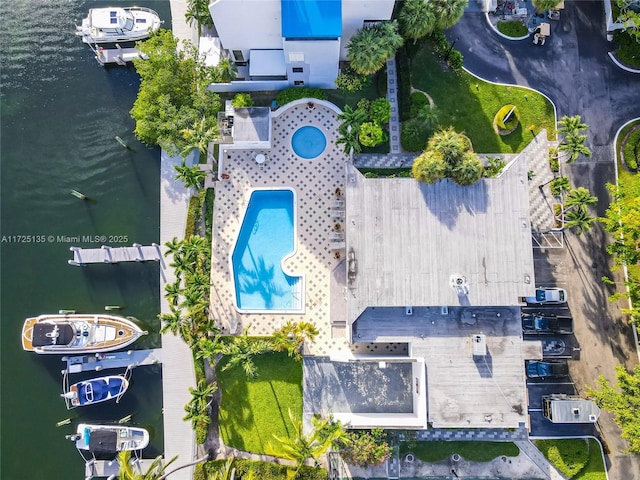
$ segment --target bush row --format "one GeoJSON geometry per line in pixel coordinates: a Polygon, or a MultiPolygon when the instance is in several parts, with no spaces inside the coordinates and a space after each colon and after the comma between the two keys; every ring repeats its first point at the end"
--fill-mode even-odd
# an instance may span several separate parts
{"type": "MultiPolygon", "coordinates": [[[[285,466],[266,462],[248,460],[235,458],[231,466],[235,469],[235,479],[240,480],[247,475],[249,471],[253,471],[254,478],[262,480],[286,480],[290,478],[287,473],[289,469],[285,466]]],[[[217,471],[224,468],[226,460],[216,460],[197,465],[194,472],[194,480],[205,480],[209,478],[217,471]]],[[[301,470],[293,480],[327,480],[328,476],[327,472],[323,469],[306,466],[302,466],[301,470]]]]}
{"type": "Polygon", "coordinates": [[[326,91],[318,88],[298,87],[281,90],[276,97],[277,104],[280,106],[284,105],[293,101],[305,98],[315,98],[321,100],[327,100],[328,96],[326,91]]]}

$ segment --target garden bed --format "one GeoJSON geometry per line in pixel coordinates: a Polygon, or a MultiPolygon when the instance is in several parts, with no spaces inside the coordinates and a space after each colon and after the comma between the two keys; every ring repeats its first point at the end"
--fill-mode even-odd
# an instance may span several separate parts
{"type": "Polygon", "coordinates": [[[411,452],[417,458],[422,461],[432,463],[439,462],[448,458],[455,453],[470,461],[481,462],[487,462],[501,456],[515,457],[519,455],[520,451],[518,447],[513,443],[509,442],[493,442],[471,441],[466,442],[446,441],[413,441],[409,442],[402,442],[399,444],[401,457],[411,452]]]}

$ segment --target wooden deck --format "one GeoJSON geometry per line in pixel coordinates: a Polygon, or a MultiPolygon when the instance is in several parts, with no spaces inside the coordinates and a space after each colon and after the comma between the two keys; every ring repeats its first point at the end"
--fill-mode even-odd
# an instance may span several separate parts
{"type": "Polygon", "coordinates": [[[76,247],[69,247],[73,254],[73,259],[68,261],[69,265],[79,266],[83,266],[94,263],[103,263],[110,264],[124,262],[162,261],[162,253],[159,245],[154,243],[150,246],[144,246],[135,243],[130,247],[112,247],[104,245],[100,248],[87,249],[76,247]]]}

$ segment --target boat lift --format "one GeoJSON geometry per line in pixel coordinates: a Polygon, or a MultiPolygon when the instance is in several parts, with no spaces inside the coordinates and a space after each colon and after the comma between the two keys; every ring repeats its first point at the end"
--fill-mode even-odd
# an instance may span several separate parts
{"type": "Polygon", "coordinates": [[[99,46],[93,43],[87,43],[95,55],[95,58],[100,65],[104,66],[108,64],[116,64],[121,66],[125,66],[137,58],[147,60],[149,57],[136,48],[122,48],[119,44],[115,44],[116,48],[108,49],[99,46]]]}

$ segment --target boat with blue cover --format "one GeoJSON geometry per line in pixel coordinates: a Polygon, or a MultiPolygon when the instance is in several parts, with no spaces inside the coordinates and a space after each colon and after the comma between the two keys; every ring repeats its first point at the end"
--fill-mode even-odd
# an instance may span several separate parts
{"type": "MultiPolygon", "coordinates": [[[[120,397],[125,393],[129,385],[129,381],[125,376],[119,375],[112,375],[81,381],[73,384],[68,388],[64,388],[62,396],[65,400],[68,409],[77,407],[90,405],[111,400],[119,401],[120,397]]],[[[68,378],[65,374],[65,387],[68,378]]]]}

